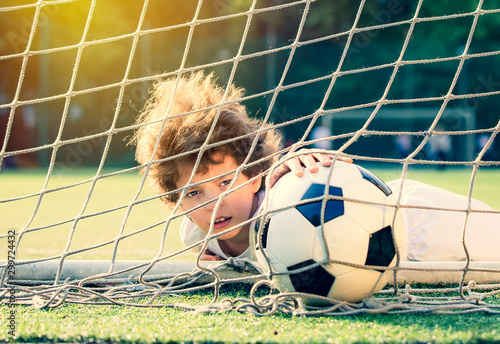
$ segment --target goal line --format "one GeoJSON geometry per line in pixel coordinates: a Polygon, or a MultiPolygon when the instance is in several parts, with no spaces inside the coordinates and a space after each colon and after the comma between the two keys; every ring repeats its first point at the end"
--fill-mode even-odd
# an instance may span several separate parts
{"type": "MultiPolygon", "coordinates": [[[[234,281],[244,283],[253,283],[257,280],[267,278],[261,274],[261,267],[257,261],[243,261],[233,260],[228,264],[224,262],[217,263],[205,261],[196,262],[192,261],[158,261],[149,269],[151,261],[115,261],[111,272],[111,261],[87,260],[65,260],[61,270],[59,261],[50,261],[25,263],[21,261],[16,263],[16,284],[34,285],[38,284],[49,285],[59,281],[59,283],[73,283],[96,276],[100,276],[97,280],[91,279],[92,283],[137,283],[139,276],[146,272],[143,276],[145,281],[152,282],[171,279],[179,275],[200,272],[199,267],[206,268],[215,268],[219,277],[223,281],[234,281]]],[[[430,284],[451,283],[468,282],[472,281],[483,284],[500,284],[500,262],[490,262],[472,261],[467,264],[463,262],[430,262],[402,261],[399,266],[397,272],[397,283],[401,285],[415,283],[426,283],[430,284]]],[[[197,278],[197,283],[203,284],[213,282],[213,276],[207,273],[197,278]]],[[[392,273],[388,280],[388,285],[394,285],[394,277],[392,273]]],[[[0,266],[6,266],[7,261],[0,261],[0,266]]],[[[0,272],[4,276],[5,268],[1,267],[0,272]]],[[[180,279],[179,283],[185,280],[180,279]]]]}

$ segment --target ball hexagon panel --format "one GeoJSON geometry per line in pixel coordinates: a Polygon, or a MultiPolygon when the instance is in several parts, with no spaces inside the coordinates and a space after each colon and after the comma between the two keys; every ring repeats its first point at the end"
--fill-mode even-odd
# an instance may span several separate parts
{"type": "Polygon", "coordinates": [[[339,187],[341,188],[362,177],[359,169],[354,164],[348,163],[341,161],[336,161],[334,165],[330,167],[326,167],[320,166],[320,170],[316,173],[311,173],[311,180],[316,183],[323,184],[328,184],[332,186],[339,187]],[[331,169],[333,169],[330,179],[328,179],[331,169]]]}
{"type": "MultiPolygon", "coordinates": [[[[273,287],[283,292],[294,292],[295,290],[287,273],[288,271],[287,267],[278,259],[274,256],[272,251],[267,251],[266,249],[266,253],[269,260],[269,264],[274,272],[285,273],[281,275],[274,275],[272,280],[275,285],[273,287]]],[[[260,262],[263,268],[268,272],[269,266],[265,264],[265,260],[260,262]]]]}
{"type": "MultiPolygon", "coordinates": [[[[341,216],[330,222],[324,226],[324,232],[326,243],[328,247],[330,260],[336,260],[349,263],[360,264],[365,264],[369,240],[369,235],[354,222],[353,220],[346,216],[341,216]]],[[[349,272],[355,268],[347,265],[335,264],[335,268],[332,270],[329,263],[327,270],[335,276],[349,272]]],[[[317,260],[317,256],[312,258],[317,260]]]]}
{"type": "Polygon", "coordinates": [[[273,214],[269,226],[267,237],[266,249],[272,252],[279,261],[285,262],[289,265],[293,265],[312,258],[315,233],[315,227],[311,226],[308,220],[300,214],[297,210],[292,208],[279,212],[273,214]]]}
{"type": "Polygon", "coordinates": [[[335,281],[328,295],[330,297],[337,300],[344,300],[350,302],[358,302],[372,295],[383,287],[387,280],[386,275],[374,270],[360,269],[356,269],[342,275],[335,275],[335,281]]]}
{"type": "Polygon", "coordinates": [[[360,202],[350,201],[344,201],[345,214],[350,217],[361,226],[370,234],[392,223],[395,209],[391,206],[395,204],[393,196],[388,197],[378,188],[374,185],[361,179],[344,187],[343,192],[345,197],[356,200],[360,202]],[[377,205],[379,204],[386,204],[389,206],[377,205]],[[369,204],[371,203],[378,203],[376,204],[369,204]]]}
{"type": "Polygon", "coordinates": [[[294,206],[298,202],[309,187],[312,182],[310,181],[309,174],[306,174],[300,178],[291,173],[288,173],[281,177],[278,181],[270,190],[269,197],[269,210],[273,210],[287,206],[294,206]]]}
{"type": "Polygon", "coordinates": [[[328,247],[328,243],[324,240],[322,231],[321,226],[317,227],[314,239],[312,256],[313,260],[317,262],[326,263],[327,261],[327,254],[326,249],[330,249],[328,247]]]}

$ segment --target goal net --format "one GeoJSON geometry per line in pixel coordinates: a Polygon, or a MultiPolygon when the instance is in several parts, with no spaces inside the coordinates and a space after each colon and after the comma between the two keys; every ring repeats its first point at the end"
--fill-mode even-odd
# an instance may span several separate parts
{"type": "MultiPolygon", "coordinates": [[[[65,302],[156,307],[170,306],[201,311],[236,309],[266,315],[278,311],[299,314],[339,314],[369,312],[500,312],[500,261],[471,260],[464,242],[464,259],[456,261],[408,261],[399,246],[396,264],[389,268],[388,285],[372,298],[355,304],[332,300],[328,307],[313,307],[302,302],[299,294],[275,292],[267,269],[255,260],[232,258],[217,262],[202,261],[195,249],[219,237],[211,232],[196,245],[184,247],[178,235],[183,215],[177,204],[172,212],[161,203],[166,193],[157,193],[149,183],[146,173],[156,164],[166,163],[151,158],[144,164],[134,162],[134,147],[128,144],[136,131],[148,126],[162,126],[171,119],[168,110],[160,119],[140,124],[136,121],[151,94],[149,90],[159,80],[171,79],[178,83],[181,77],[200,72],[214,74],[225,93],[221,102],[211,105],[219,114],[222,107],[239,102],[264,124],[254,133],[257,138],[269,129],[281,132],[282,146],[271,158],[289,158],[303,148],[332,150],[335,158],[352,158],[354,162],[376,173],[383,181],[417,179],[463,195],[469,200],[464,208],[450,209],[458,214],[488,214],[500,217],[499,190],[500,77],[498,73],[500,10],[498,3],[479,0],[455,1],[392,0],[358,1],[296,0],[135,1],[125,7],[118,1],[82,0],[3,1],[0,7],[0,245],[1,302],[54,308],[65,302]],[[205,305],[179,304],[171,296],[206,289],[214,298],[205,305]],[[235,283],[253,285],[247,299],[221,300],[221,287],[235,283]],[[226,99],[231,84],[247,90],[238,100],[226,99]],[[474,197],[492,206],[487,210],[474,208],[474,197]]],[[[200,154],[218,144],[206,142],[194,152],[200,154]]],[[[491,222],[491,233],[498,233],[500,224],[491,222]]],[[[252,165],[247,158],[238,173],[252,165]]],[[[448,210],[446,204],[429,210],[448,210]]],[[[398,198],[395,209],[405,208],[398,198]]],[[[248,220],[257,222],[264,212],[248,220]]]]}

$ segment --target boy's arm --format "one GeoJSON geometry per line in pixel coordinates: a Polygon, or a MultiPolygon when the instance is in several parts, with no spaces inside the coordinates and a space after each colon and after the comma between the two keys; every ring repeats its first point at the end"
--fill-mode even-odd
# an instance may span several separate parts
{"type": "Polygon", "coordinates": [[[214,253],[207,249],[204,253],[201,254],[200,260],[203,261],[216,261],[225,260],[222,257],[214,253]]]}
{"type": "MultiPolygon", "coordinates": [[[[294,173],[298,177],[304,176],[304,166],[312,173],[319,172],[318,163],[326,167],[330,166],[334,157],[334,154],[311,152],[305,148],[302,154],[285,161],[273,171],[273,173],[270,177],[270,186],[272,187],[281,177],[290,172],[294,173]]],[[[337,159],[346,162],[352,163],[353,159],[346,157],[337,157],[337,159]]]]}

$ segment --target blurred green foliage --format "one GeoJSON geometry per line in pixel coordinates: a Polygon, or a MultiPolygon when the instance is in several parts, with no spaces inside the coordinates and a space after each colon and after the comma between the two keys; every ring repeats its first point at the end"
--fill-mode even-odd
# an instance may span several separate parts
{"type": "MultiPolygon", "coordinates": [[[[497,92],[500,87],[499,55],[500,45],[500,13],[481,13],[472,29],[478,0],[454,0],[423,1],[420,9],[416,0],[367,0],[361,8],[360,1],[338,0],[318,0],[310,3],[268,0],[255,1],[255,11],[250,11],[253,2],[248,0],[216,0],[202,2],[171,0],[151,0],[147,7],[140,1],[124,4],[117,0],[99,0],[93,8],[90,0],[48,3],[39,8],[30,1],[4,1],[0,13],[0,92],[7,94],[6,101],[42,98],[33,105],[37,114],[38,131],[26,134],[36,136],[37,146],[95,134],[94,139],[61,145],[57,150],[56,162],[73,166],[98,164],[102,158],[111,125],[116,129],[104,158],[107,165],[133,165],[133,151],[125,143],[132,133],[131,126],[147,98],[152,76],[160,74],[166,77],[181,69],[202,68],[216,73],[221,83],[226,83],[233,71],[235,84],[247,89],[247,95],[254,95],[244,102],[251,114],[264,117],[267,113],[276,124],[299,120],[282,128],[286,139],[297,141],[310,123],[310,115],[320,108],[331,109],[372,103],[382,98],[399,101],[396,107],[440,107],[444,101],[420,101],[449,94],[497,92]],[[460,74],[456,75],[459,60],[470,34],[472,36],[467,58],[460,74]],[[405,61],[392,79],[395,61],[405,61]],[[342,73],[331,87],[332,75],[336,70],[342,73]],[[280,83],[284,88],[274,97],[273,89],[280,83]],[[357,31],[349,35],[357,17],[357,31]],[[415,16],[419,19],[412,28],[410,20],[415,16]],[[65,112],[71,113],[66,121],[61,121],[65,112]],[[431,59],[445,59],[432,63],[426,63],[431,59]],[[277,49],[272,53],[262,53],[269,49],[277,49]],[[240,60],[233,59],[240,51],[240,60]],[[454,79],[457,85],[450,89],[454,79]],[[484,56],[474,54],[492,53],[484,56]]],[[[447,109],[467,107],[475,111],[477,129],[496,127],[499,118],[498,95],[489,95],[449,101],[447,109]]],[[[17,108],[7,151],[30,148],[15,139],[24,105],[17,108]]],[[[426,130],[430,123],[417,128],[411,121],[398,128],[388,126],[386,130],[426,130]]],[[[362,123],[353,122],[344,124],[334,135],[359,129],[362,123]]],[[[484,1],[482,10],[500,9],[500,0],[484,1]]],[[[450,130],[464,130],[461,123],[442,122],[450,130]]],[[[37,153],[50,156],[54,150],[48,149],[37,153]]],[[[4,142],[5,128],[0,129],[0,142],[4,142]]],[[[495,148],[492,159],[499,159],[495,148]]],[[[385,123],[373,123],[380,129],[385,123]]]]}

